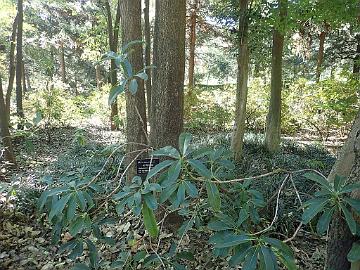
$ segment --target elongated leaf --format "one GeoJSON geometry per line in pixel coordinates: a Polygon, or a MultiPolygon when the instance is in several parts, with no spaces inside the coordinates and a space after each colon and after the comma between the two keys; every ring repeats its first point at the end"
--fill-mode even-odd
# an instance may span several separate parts
{"type": "Polygon", "coordinates": [[[153,152],[153,156],[164,156],[171,157],[175,159],[179,159],[180,157],[180,152],[179,154],[178,150],[171,146],[167,146],[153,152]]]}
{"type": "Polygon", "coordinates": [[[193,198],[197,198],[198,196],[198,191],[195,185],[190,181],[184,181],[184,186],[185,184],[187,194],[191,197],[193,198]]]}
{"type": "Polygon", "coordinates": [[[336,175],[335,176],[334,183],[334,187],[335,191],[337,191],[341,190],[341,189],[343,186],[347,178],[342,176],[336,175]]]}
{"type": "Polygon", "coordinates": [[[319,184],[323,187],[329,190],[333,190],[333,188],[330,184],[327,179],[323,177],[318,174],[314,173],[305,173],[304,176],[305,177],[308,179],[313,181],[319,184]]]}
{"type": "Polygon", "coordinates": [[[69,188],[67,187],[59,187],[57,188],[56,188],[43,192],[38,201],[38,207],[41,211],[46,203],[47,199],[55,195],[58,195],[69,190],[69,188]]]}
{"type": "Polygon", "coordinates": [[[249,250],[244,262],[242,269],[243,270],[256,270],[257,260],[259,249],[254,247],[253,248],[249,250]]]}
{"type": "Polygon", "coordinates": [[[135,75],[135,76],[145,81],[149,80],[148,79],[148,76],[145,71],[142,72],[135,75]]]}
{"type": "Polygon", "coordinates": [[[317,225],[317,232],[320,234],[322,234],[326,232],[327,231],[332,218],[335,208],[329,208],[328,210],[327,208],[319,219],[317,225]]]}
{"type": "Polygon", "coordinates": [[[346,206],[341,203],[340,202],[340,207],[343,213],[344,213],[345,219],[347,223],[352,234],[355,235],[356,233],[356,228],[357,226],[353,216],[350,211],[346,208],[346,206]]]}
{"type": "Polygon", "coordinates": [[[153,168],[151,169],[147,175],[146,180],[148,180],[164,169],[172,165],[175,161],[171,160],[166,160],[158,164],[153,168]]]}
{"type": "Polygon", "coordinates": [[[182,133],[179,138],[179,145],[180,151],[183,156],[186,156],[188,153],[188,148],[192,139],[192,135],[189,133],[182,133]]]}
{"type": "Polygon", "coordinates": [[[157,201],[153,194],[149,193],[144,195],[144,200],[146,204],[150,209],[155,210],[157,209],[158,205],[157,201]]]}
{"type": "Polygon", "coordinates": [[[348,261],[351,262],[356,262],[360,261],[360,244],[359,242],[355,242],[355,244],[354,242],[350,251],[347,256],[348,261]]]}
{"type": "Polygon", "coordinates": [[[52,220],[53,217],[62,213],[62,212],[65,207],[65,206],[72,195],[73,194],[67,194],[55,203],[52,208],[49,215],[49,220],[52,220]]]}
{"type": "Polygon", "coordinates": [[[160,203],[164,203],[165,201],[169,199],[169,198],[177,189],[178,185],[172,185],[168,186],[166,189],[165,188],[162,192],[160,196],[160,203]]]}
{"type": "Polygon", "coordinates": [[[188,162],[195,171],[200,175],[206,178],[206,179],[210,179],[212,175],[211,171],[200,161],[198,160],[188,160],[188,162]]]}
{"type": "Polygon", "coordinates": [[[219,191],[216,185],[216,184],[213,183],[209,181],[207,183],[206,181],[206,186],[209,203],[211,206],[215,211],[219,211],[221,207],[221,200],[219,191]]]}
{"type": "Polygon", "coordinates": [[[181,183],[178,188],[177,195],[177,200],[179,206],[185,199],[185,187],[184,183],[181,183]]]}
{"type": "Polygon", "coordinates": [[[188,232],[186,231],[189,231],[193,226],[195,222],[195,220],[193,219],[189,219],[191,220],[188,220],[184,222],[183,223],[181,227],[179,228],[177,232],[179,236],[182,236],[188,232]]]}
{"type": "Polygon", "coordinates": [[[119,95],[124,92],[125,88],[123,84],[116,86],[111,89],[108,101],[109,106],[113,104],[118,96],[119,95]]]}
{"type": "Polygon", "coordinates": [[[319,212],[323,210],[324,206],[327,204],[328,200],[329,199],[324,199],[322,202],[318,203],[310,204],[304,211],[302,215],[302,220],[304,224],[305,224],[309,223],[312,218],[316,216],[319,212]]]}
{"type": "Polygon", "coordinates": [[[287,256],[292,258],[293,257],[293,253],[291,249],[283,242],[279,240],[274,238],[265,237],[261,238],[267,243],[269,244],[274,248],[279,251],[280,251],[281,254],[286,254],[287,256]]]}
{"type": "Polygon", "coordinates": [[[124,58],[122,62],[121,61],[121,65],[123,69],[125,74],[128,79],[132,77],[133,75],[133,71],[132,66],[129,61],[128,59],[124,58]]]}
{"type": "Polygon", "coordinates": [[[131,80],[129,86],[129,90],[133,96],[134,95],[137,93],[138,87],[138,83],[136,79],[135,78],[131,80]]]}
{"type": "Polygon", "coordinates": [[[165,187],[167,187],[174,184],[176,182],[180,175],[182,162],[179,160],[172,165],[168,171],[168,174],[166,179],[162,182],[162,186],[165,187]]]}
{"type": "Polygon", "coordinates": [[[86,239],[85,241],[87,245],[89,252],[90,264],[94,269],[98,269],[99,265],[99,255],[96,247],[93,242],[89,239],[86,239]]]}
{"type": "Polygon", "coordinates": [[[207,227],[211,230],[216,231],[223,231],[231,229],[232,227],[227,224],[224,222],[220,220],[216,220],[209,222],[209,223],[207,227]]]}
{"type": "Polygon", "coordinates": [[[67,210],[67,217],[68,221],[74,220],[73,219],[75,216],[77,205],[76,201],[76,196],[74,195],[73,194],[69,202],[67,210]]]}
{"type": "Polygon", "coordinates": [[[151,237],[156,238],[159,232],[159,231],[155,217],[155,216],[152,210],[145,204],[143,204],[142,211],[143,219],[145,227],[151,237]]]}
{"type": "Polygon", "coordinates": [[[356,214],[360,214],[360,200],[356,199],[349,198],[345,197],[344,200],[347,203],[358,213],[356,214]]]}
{"type": "Polygon", "coordinates": [[[341,194],[345,193],[349,193],[353,191],[358,190],[360,189],[360,183],[356,183],[354,184],[350,184],[343,187],[340,192],[341,194]]]}
{"type": "Polygon", "coordinates": [[[79,191],[75,194],[77,194],[77,198],[78,198],[79,205],[82,211],[85,211],[87,203],[86,205],[86,201],[82,191],[79,191]]]}
{"type": "Polygon", "coordinates": [[[275,270],[279,267],[277,267],[277,263],[276,259],[274,260],[275,255],[274,255],[272,250],[266,247],[262,246],[261,249],[261,253],[264,259],[265,269],[266,270],[275,270]]]}
{"type": "Polygon", "coordinates": [[[74,260],[79,257],[83,254],[83,242],[78,241],[76,245],[72,251],[69,255],[69,259],[74,260]]]}
{"type": "Polygon", "coordinates": [[[230,266],[234,266],[233,267],[240,264],[244,261],[245,257],[249,251],[252,247],[251,243],[249,242],[250,243],[241,244],[236,247],[234,251],[234,254],[229,261],[230,266]]]}
{"type": "Polygon", "coordinates": [[[254,239],[247,235],[236,235],[231,233],[226,235],[225,235],[223,239],[217,243],[215,244],[215,248],[220,248],[233,247],[238,245],[241,244],[249,242],[253,240],[254,239]]]}
{"type": "Polygon", "coordinates": [[[75,221],[75,222],[70,225],[69,230],[70,234],[75,237],[83,228],[84,226],[84,218],[82,217],[78,217],[75,221]]]}

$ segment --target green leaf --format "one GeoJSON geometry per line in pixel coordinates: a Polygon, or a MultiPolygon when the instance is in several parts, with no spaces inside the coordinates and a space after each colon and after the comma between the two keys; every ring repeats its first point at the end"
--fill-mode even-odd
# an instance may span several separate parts
{"type": "Polygon", "coordinates": [[[77,205],[76,201],[76,197],[73,193],[69,203],[67,210],[67,217],[68,221],[74,220],[73,219],[75,216],[77,205]]]}
{"type": "Polygon", "coordinates": [[[353,216],[351,212],[346,208],[346,206],[341,203],[339,204],[342,211],[344,213],[345,219],[347,223],[352,234],[354,235],[356,234],[356,230],[357,226],[353,216]]]}
{"type": "Polygon", "coordinates": [[[291,249],[283,242],[277,239],[273,238],[266,237],[262,237],[263,240],[270,245],[272,246],[270,247],[277,249],[281,254],[285,254],[289,257],[293,257],[293,253],[291,249]]]}
{"type": "Polygon", "coordinates": [[[349,253],[347,254],[347,258],[349,262],[359,262],[360,260],[360,243],[358,242],[354,242],[356,243],[353,243],[352,247],[349,253]]]}
{"type": "Polygon", "coordinates": [[[360,189],[360,183],[355,183],[357,184],[350,184],[343,187],[340,192],[341,194],[345,193],[349,193],[360,189]]]}
{"type": "Polygon", "coordinates": [[[258,248],[252,247],[254,248],[251,248],[246,256],[242,269],[243,270],[255,270],[256,268],[257,262],[257,258],[259,250],[259,248],[258,248]]]}
{"type": "Polygon", "coordinates": [[[347,178],[342,176],[336,175],[335,174],[334,185],[335,191],[337,191],[341,190],[341,189],[345,182],[347,178]]]}
{"type": "Polygon", "coordinates": [[[69,190],[69,188],[67,187],[59,187],[57,188],[43,192],[40,197],[38,201],[38,206],[39,210],[42,210],[44,206],[45,205],[48,198],[54,196],[54,195],[58,195],[69,190]]]}
{"type": "Polygon", "coordinates": [[[277,267],[277,263],[276,259],[274,260],[275,255],[274,254],[272,250],[264,246],[262,246],[261,249],[261,253],[264,259],[265,266],[265,270],[275,270],[279,267],[277,267]]]}
{"type": "Polygon", "coordinates": [[[78,198],[79,205],[82,211],[85,211],[86,207],[86,201],[82,191],[79,191],[75,194],[77,194],[77,198],[78,198]]]}
{"type": "Polygon", "coordinates": [[[185,260],[190,261],[195,261],[195,258],[193,253],[191,252],[185,251],[181,251],[183,252],[180,252],[176,254],[176,258],[185,260]]]}
{"type": "Polygon", "coordinates": [[[124,92],[125,88],[123,84],[117,86],[115,86],[111,89],[108,101],[109,106],[113,104],[118,96],[119,95],[123,92],[124,92]]]}
{"type": "Polygon", "coordinates": [[[125,74],[128,79],[132,77],[133,75],[133,71],[132,66],[129,61],[129,60],[125,58],[121,63],[121,65],[125,74]]]}
{"type": "Polygon", "coordinates": [[[149,193],[144,195],[144,200],[146,204],[150,209],[155,210],[157,209],[158,205],[157,201],[156,200],[156,199],[153,194],[149,193]]]}
{"type": "Polygon", "coordinates": [[[198,191],[196,187],[192,182],[188,181],[185,181],[183,182],[186,188],[186,191],[189,196],[193,198],[197,198],[198,196],[198,191]]]}
{"type": "Polygon", "coordinates": [[[248,211],[246,211],[243,207],[240,211],[238,219],[236,223],[237,226],[241,226],[245,220],[246,221],[249,217],[249,215],[248,211]]]}
{"type": "Polygon", "coordinates": [[[171,157],[175,159],[179,159],[180,157],[180,152],[179,154],[178,150],[171,146],[167,146],[162,148],[161,148],[153,152],[153,156],[162,156],[171,157]]]}
{"type": "Polygon", "coordinates": [[[317,232],[320,234],[322,234],[326,232],[327,231],[332,218],[332,216],[335,210],[334,206],[333,208],[326,209],[322,215],[319,219],[317,225],[317,232]]]}
{"type": "Polygon", "coordinates": [[[142,72],[135,75],[135,76],[145,81],[149,80],[148,79],[148,76],[145,71],[142,72]]]}
{"type": "Polygon", "coordinates": [[[181,236],[187,233],[187,231],[191,229],[193,226],[195,222],[194,219],[190,219],[190,220],[185,221],[178,230],[177,232],[179,236],[181,236]]]}
{"type": "Polygon", "coordinates": [[[113,199],[116,200],[120,200],[128,196],[130,196],[128,195],[132,193],[129,191],[121,191],[119,192],[113,196],[113,199]]]}
{"type": "Polygon", "coordinates": [[[129,90],[134,96],[137,92],[138,88],[138,84],[137,79],[136,80],[135,78],[131,80],[129,86],[129,90]]]}
{"type": "Polygon", "coordinates": [[[98,269],[99,265],[99,255],[96,247],[92,241],[88,239],[85,240],[85,241],[87,245],[89,252],[90,264],[92,267],[93,268],[98,269]]]}
{"type": "Polygon", "coordinates": [[[181,183],[178,188],[177,195],[177,201],[179,205],[185,200],[185,187],[184,183],[181,183]]]}
{"type": "Polygon", "coordinates": [[[72,269],[73,270],[91,270],[86,264],[82,263],[76,263],[72,269]]]}
{"type": "Polygon", "coordinates": [[[74,237],[83,229],[84,225],[84,218],[82,217],[77,217],[77,219],[70,225],[69,230],[70,234],[74,237]]]}
{"type": "Polygon", "coordinates": [[[56,216],[62,213],[62,212],[65,207],[65,206],[72,195],[73,194],[67,194],[55,203],[52,208],[49,215],[49,220],[52,220],[54,216],[56,216]]]}
{"type": "Polygon", "coordinates": [[[150,179],[158,173],[164,169],[172,165],[175,161],[171,160],[166,160],[162,162],[153,167],[148,173],[146,179],[146,181],[150,179]]]}
{"type": "Polygon", "coordinates": [[[309,205],[304,211],[302,215],[302,220],[304,224],[305,224],[309,223],[312,218],[316,216],[319,212],[323,210],[324,206],[328,203],[329,199],[325,198],[322,200],[318,202],[320,203],[314,203],[309,205]]]}
{"type": "Polygon", "coordinates": [[[155,216],[152,210],[145,204],[143,204],[142,211],[144,223],[146,229],[151,237],[156,238],[159,232],[159,231],[155,217],[155,216]]]}
{"type": "Polygon", "coordinates": [[[169,199],[169,198],[177,189],[178,185],[171,185],[169,186],[165,189],[164,189],[160,195],[160,200],[159,198],[160,203],[164,203],[165,201],[169,199]]]}
{"type": "Polygon", "coordinates": [[[209,223],[207,227],[211,230],[216,231],[223,231],[227,230],[232,229],[232,227],[228,225],[228,224],[220,220],[216,220],[209,222],[209,223]]]}
{"type": "Polygon", "coordinates": [[[79,257],[83,254],[83,242],[79,241],[78,241],[76,245],[72,251],[69,255],[69,259],[74,260],[79,257]]]}
{"type": "Polygon", "coordinates": [[[234,251],[234,254],[229,261],[230,266],[235,267],[235,266],[240,264],[244,261],[245,257],[249,251],[252,247],[251,243],[245,243],[237,246],[234,251]]]}
{"type": "Polygon", "coordinates": [[[215,244],[215,248],[220,248],[233,247],[238,245],[241,244],[249,242],[253,240],[254,239],[247,235],[236,235],[232,233],[225,235],[221,241],[215,244]]]}
{"type": "Polygon", "coordinates": [[[182,133],[179,138],[179,143],[180,151],[183,156],[186,156],[188,153],[188,148],[192,139],[192,135],[189,133],[182,133]]]}
{"type": "Polygon", "coordinates": [[[200,175],[206,178],[206,179],[210,179],[212,177],[212,173],[211,172],[201,161],[197,160],[188,160],[188,162],[195,171],[200,175]]]}
{"type": "Polygon", "coordinates": [[[313,181],[317,183],[321,186],[329,190],[333,190],[332,186],[330,184],[327,179],[323,177],[318,174],[314,173],[305,173],[304,176],[305,177],[308,179],[313,181]]]}
{"type": "Polygon", "coordinates": [[[162,186],[164,187],[168,187],[169,185],[173,185],[177,180],[179,177],[181,171],[181,167],[182,163],[180,159],[179,161],[178,161],[172,165],[168,171],[168,174],[166,179],[162,182],[162,186]]]}
{"type": "Polygon", "coordinates": [[[213,183],[209,181],[207,183],[206,181],[206,186],[209,203],[211,206],[215,211],[219,211],[221,207],[221,203],[220,194],[216,184],[213,183]]]}
{"type": "Polygon", "coordinates": [[[345,197],[346,198],[343,198],[345,202],[349,204],[357,213],[358,214],[360,214],[360,200],[356,199],[349,198],[345,197]]]}

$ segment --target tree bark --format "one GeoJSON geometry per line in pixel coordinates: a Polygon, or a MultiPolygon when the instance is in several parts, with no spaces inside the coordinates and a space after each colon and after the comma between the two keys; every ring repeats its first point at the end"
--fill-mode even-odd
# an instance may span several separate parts
{"type": "MultiPolygon", "coordinates": [[[[113,22],[110,4],[108,0],[105,0],[105,6],[107,18],[108,36],[110,50],[114,52],[118,52],[119,40],[120,15],[120,0],[117,1],[117,9],[114,24],[113,22]]],[[[118,104],[116,99],[111,106],[111,113],[110,118],[111,126],[111,130],[118,130],[118,125],[116,119],[118,116],[118,104]]],[[[112,87],[116,86],[118,83],[116,67],[115,61],[113,58],[110,65],[110,73],[111,83],[112,87]]]]}
{"type": "MultiPolygon", "coordinates": [[[[351,266],[346,257],[356,238],[351,233],[344,218],[337,214],[332,221],[329,231],[329,237],[327,249],[326,270],[349,270],[351,266]]],[[[359,182],[360,158],[359,152],[360,148],[360,111],[351,130],[348,138],[340,152],[336,162],[333,167],[329,175],[328,180],[332,182],[334,181],[336,175],[342,176],[348,178],[350,182],[359,182]]],[[[358,194],[356,199],[360,199],[359,194],[358,194]]]]}
{"type": "Polygon", "coordinates": [[[101,67],[98,63],[95,67],[96,81],[98,90],[99,88],[100,90],[103,85],[103,79],[101,71],[101,67]]]}
{"type": "Polygon", "coordinates": [[[185,40],[186,18],[186,0],[156,0],[156,11],[154,49],[154,63],[156,67],[154,71],[154,81],[152,90],[151,111],[151,127],[150,140],[152,145],[156,148],[167,145],[178,146],[178,138],[182,131],[183,127],[184,80],[185,66],[185,40]]]}
{"type": "Polygon", "coordinates": [[[66,83],[66,69],[65,56],[65,52],[64,45],[63,41],[60,41],[60,53],[59,57],[60,63],[60,72],[61,78],[63,83],[66,83]]]}
{"type": "Polygon", "coordinates": [[[4,147],[4,156],[5,160],[14,166],[16,166],[16,159],[14,154],[13,149],[12,143],[9,130],[9,116],[6,111],[3,88],[2,87],[2,80],[0,76],[0,127],[2,143],[4,147]]]}
{"type": "MultiPolygon", "coordinates": [[[[281,127],[281,105],[282,80],[282,69],[283,55],[284,39],[284,35],[279,29],[274,29],[273,32],[272,62],[271,83],[271,95],[269,109],[267,117],[265,144],[267,150],[271,153],[278,151],[280,147],[281,127]]],[[[280,23],[282,26],[287,15],[287,0],[279,0],[280,19],[280,23]]]]}
{"type": "Polygon", "coordinates": [[[17,42],[16,47],[17,51],[16,62],[16,94],[17,110],[17,114],[19,118],[20,118],[20,122],[18,126],[19,129],[23,129],[23,125],[21,121],[24,117],[23,104],[22,105],[23,100],[22,85],[22,68],[23,54],[22,50],[23,40],[22,42],[23,36],[23,0],[18,0],[18,21],[17,42]]]}
{"type": "Polygon", "coordinates": [[[26,77],[25,66],[24,61],[22,61],[22,81],[23,93],[26,93],[27,91],[26,77]]]}
{"type": "MultiPolygon", "coordinates": [[[[138,79],[138,89],[135,95],[133,95],[128,91],[126,91],[126,108],[127,128],[126,132],[128,145],[127,144],[128,162],[134,160],[147,143],[147,129],[146,104],[144,86],[144,81],[138,79]]],[[[121,0],[121,14],[122,40],[124,45],[135,40],[142,40],[141,13],[141,0],[121,0]]],[[[141,44],[138,44],[133,47],[133,52],[128,56],[134,72],[137,72],[143,69],[143,49],[141,44]]],[[[131,165],[128,175],[128,180],[131,180],[136,174],[136,167],[131,165]]]]}
{"type": "MultiPolygon", "coordinates": [[[[17,31],[18,19],[18,15],[17,15],[14,20],[12,30],[12,32],[9,56],[9,78],[7,90],[5,100],[5,111],[7,116],[11,115],[10,114],[10,106],[11,96],[13,88],[15,76],[15,57],[16,39],[17,31]]],[[[8,121],[9,123],[9,118],[8,121]]]]}
{"type": "Polygon", "coordinates": [[[324,31],[322,31],[319,36],[319,48],[317,60],[316,73],[316,82],[318,82],[320,81],[322,66],[324,58],[324,43],[325,45],[326,32],[324,31]]]}
{"type": "Polygon", "coordinates": [[[248,89],[249,61],[248,38],[248,25],[249,21],[248,12],[248,8],[249,0],[240,0],[240,6],[239,29],[239,52],[237,60],[238,66],[237,84],[236,107],[234,128],[232,136],[231,146],[231,150],[233,151],[235,159],[240,160],[242,154],[243,146],[243,140],[245,132],[246,126],[246,108],[248,89]]]}
{"type": "Polygon", "coordinates": [[[194,73],[195,69],[195,57],[196,39],[197,13],[200,5],[199,0],[193,0],[192,7],[191,6],[190,25],[190,29],[189,50],[189,57],[188,78],[188,82],[189,92],[195,85],[194,73]]]}
{"type": "Polygon", "coordinates": [[[355,55],[354,59],[353,72],[355,74],[360,74],[360,35],[359,33],[356,37],[357,42],[357,46],[355,55]]]}
{"type": "MultiPolygon", "coordinates": [[[[151,63],[151,35],[150,14],[150,2],[149,0],[145,0],[144,17],[144,25],[145,41],[146,45],[145,50],[145,65],[150,67],[151,63]]],[[[148,76],[148,80],[146,82],[146,93],[147,105],[148,119],[150,122],[151,112],[151,103],[152,81],[152,71],[150,68],[147,72],[148,76]]]]}

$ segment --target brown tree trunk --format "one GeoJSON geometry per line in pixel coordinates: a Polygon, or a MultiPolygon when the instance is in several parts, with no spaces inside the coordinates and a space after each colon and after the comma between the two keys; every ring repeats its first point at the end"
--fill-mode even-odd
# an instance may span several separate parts
{"type": "MultiPolygon", "coordinates": [[[[356,239],[351,233],[344,218],[338,214],[334,217],[329,230],[329,237],[327,249],[326,270],[349,270],[351,266],[346,257],[353,243],[356,239]]],[[[360,158],[360,111],[353,125],[352,129],[347,140],[342,148],[335,164],[328,178],[330,182],[334,181],[336,175],[342,176],[348,178],[350,183],[353,182],[359,182],[360,158]]],[[[359,193],[355,198],[360,199],[359,193]]],[[[359,268],[351,268],[355,270],[359,268]]]]}
{"type": "Polygon", "coordinates": [[[60,72],[61,78],[63,83],[66,83],[66,71],[65,54],[64,44],[61,40],[60,45],[60,53],[59,57],[60,65],[60,72]]]}
{"type": "MultiPolygon", "coordinates": [[[[110,4],[108,0],[105,0],[105,6],[107,18],[108,36],[110,50],[114,52],[118,52],[119,40],[120,15],[120,0],[117,1],[117,9],[114,24],[113,22],[110,4]]],[[[111,130],[118,130],[118,125],[116,119],[118,116],[118,104],[116,99],[111,106],[111,113],[110,118],[111,126],[111,130]]],[[[116,86],[118,83],[116,67],[115,60],[111,60],[110,71],[111,83],[112,87],[116,86]]]]}
{"type": "MultiPolygon", "coordinates": [[[[126,104],[127,126],[126,135],[127,133],[127,142],[132,144],[128,144],[127,149],[128,156],[127,156],[129,163],[140,153],[133,151],[140,151],[144,148],[144,144],[147,144],[147,129],[146,106],[144,86],[144,80],[138,80],[138,89],[135,95],[133,95],[128,91],[126,91],[126,104]]],[[[124,45],[132,41],[142,39],[141,16],[141,0],[121,0],[121,14],[122,40],[124,45]]],[[[137,72],[143,69],[143,54],[142,45],[140,44],[133,47],[133,52],[128,56],[134,72],[137,72]]],[[[136,174],[136,167],[132,166],[129,171],[128,177],[130,181],[136,174]]]]}
{"type": "Polygon", "coordinates": [[[99,64],[95,66],[96,80],[98,90],[99,88],[100,90],[103,85],[103,79],[101,71],[101,67],[99,64]]]}
{"type": "Polygon", "coordinates": [[[183,127],[184,78],[185,64],[185,39],[186,17],[186,0],[156,0],[156,11],[154,49],[154,65],[157,67],[154,70],[154,79],[152,91],[151,114],[151,128],[150,139],[152,146],[157,148],[167,145],[178,146],[178,138],[182,131],[183,127]]]}
{"type": "MultiPolygon", "coordinates": [[[[145,65],[150,67],[151,63],[151,35],[150,14],[150,2],[149,0],[145,0],[144,17],[145,24],[144,25],[145,41],[146,45],[145,50],[145,65]]],[[[152,71],[150,68],[147,72],[148,76],[148,80],[146,82],[146,95],[147,103],[148,121],[150,121],[151,113],[151,103],[152,81],[152,71]]]]}
{"type": "MultiPolygon", "coordinates": [[[[270,100],[269,111],[267,117],[266,134],[265,141],[265,145],[268,151],[272,153],[278,151],[280,147],[281,127],[281,105],[282,80],[282,70],[284,39],[284,33],[281,33],[279,29],[274,29],[273,34],[272,60],[271,83],[271,95],[270,100]]],[[[279,0],[280,18],[281,24],[284,24],[284,21],[287,15],[287,6],[288,0],[279,0]]]]}
{"type": "Polygon", "coordinates": [[[248,39],[248,25],[249,21],[248,12],[248,8],[249,0],[240,0],[240,6],[239,29],[239,52],[237,60],[238,65],[237,86],[236,107],[234,128],[232,136],[231,146],[231,150],[233,151],[235,159],[240,160],[242,154],[243,146],[243,140],[245,132],[246,126],[246,108],[248,88],[249,62],[248,39]]]}
{"type": "Polygon", "coordinates": [[[189,92],[195,85],[194,73],[195,67],[195,57],[196,39],[196,35],[197,17],[197,13],[199,6],[200,5],[199,0],[193,0],[192,6],[191,8],[190,23],[190,27],[189,52],[189,57],[188,78],[188,82],[189,92]]]}
{"type": "MultiPolygon", "coordinates": [[[[16,166],[16,161],[11,140],[9,129],[9,116],[6,111],[6,109],[3,90],[2,85],[2,80],[0,76],[0,125],[1,137],[2,143],[4,147],[4,157],[6,161],[15,166],[16,166]]],[[[2,148],[1,151],[2,153],[2,148]]]]}
{"type": "MultiPolygon", "coordinates": [[[[23,100],[22,85],[22,66],[23,56],[22,47],[23,41],[22,43],[23,35],[23,0],[18,0],[18,22],[17,41],[16,50],[17,48],[16,65],[16,94],[17,110],[17,114],[19,118],[23,119],[24,117],[23,104],[22,105],[23,100]]],[[[19,129],[23,129],[23,125],[21,122],[18,126],[19,129]]]]}
{"type": "Polygon", "coordinates": [[[319,48],[317,60],[316,73],[316,82],[318,82],[320,81],[322,66],[324,58],[324,43],[325,45],[326,32],[324,31],[322,31],[319,36],[319,48]]]}
{"type": "Polygon", "coordinates": [[[353,72],[355,74],[360,74],[360,35],[359,33],[356,37],[357,42],[357,46],[355,55],[354,59],[353,72]]]}
{"type": "Polygon", "coordinates": [[[25,65],[23,60],[22,62],[22,81],[23,93],[26,93],[27,91],[26,78],[25,65]]]}
{"type": "Polygon", "coordinates": [[[18,20],[18,16],[16,16],[13,23],[10,49],[9,56],[9,79],[8,84],[5,101],[5,107],[6,115],[9,116],[10,114],[10,106],[11,96],[13,88],[15,76],[15,56],[16,40],[17,30],[18,20]]]}

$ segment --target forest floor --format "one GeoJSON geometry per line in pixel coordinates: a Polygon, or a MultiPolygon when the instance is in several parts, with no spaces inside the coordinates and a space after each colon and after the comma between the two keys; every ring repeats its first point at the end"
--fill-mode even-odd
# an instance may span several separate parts
{"type": "MultiPolygon", "coordinates": [[[[52,129],[50,133],[50,141],[47,133],[43,131],[37,132],[32,139],[31,151],[29,151],[29,144],[19,140],[16,146],[19,165],[17,171],[0,171],[0,177],[8,183],[0,182],[0,270],[14,269],[19,270],[31,270],[70,269],[72,264],[65,254],[58,254],[58,246],[51,243],[51,229],[44,215],[36,212],[36,201],[43,187],[42,182],[47,174],[55,175],[71,170],[76,170],[87,162],[83,160],[87,154],[91,155],[95,148],[103,147],[124,140],[120,132],[111,132],[95,127],[87,127],[84,133],[75,128],[60,128],[52,129]],[[78,154],[78,150],[74,145],[78,139],[85,139],[87,145],[96,145],[85,150],[83,156],[78,154]]],[[[318,236],[302,228],[297,236],[290,244],[295,252],[299,269],[323,269],[325,257],[326,242],[324,238],[318,236]]],[[[196,260],[190,264],[188,269],[233,269],[226,266],[226,260],[214,258],[211,254],[211,248],[202,235],[193,235],[190,232],[191,242],[189,237],[185,238],[182,244],[194,251],[196,260]]],[[[138,227],[141,220],[133,216],[127,216],[121,223],[107,228],[106,235],[113,236],[117,239],[125,239],[130,231],[138,227]]],[[[296,165],[309,164],[321,167],[327,173],[334,159],[329,152],[324,156],[316,155],[305,159],[305,163],[301,163],[296,165]]],[[[103,259],[114,260],[120,251],[120,246],[116,245],[112,247],[103,245],[100,252],[103,259]]],[[[171,238],[175,236],[169,231],[163,231],[162,236],[165,247],[170,245],[171,238]]],[[[62,235],[62,242],[67,240],[68,234],[62,235]]],[[[280,224],[280,226],[288,227],[288,224],[280,224]]],[[[297,224],[289,224],[293,227],[297,227],[297,224]]],[[[256,153],[257,147],[251,150],[256,153]]],[[[286,154],[291,151],[285,149],[286,154]]]]}

